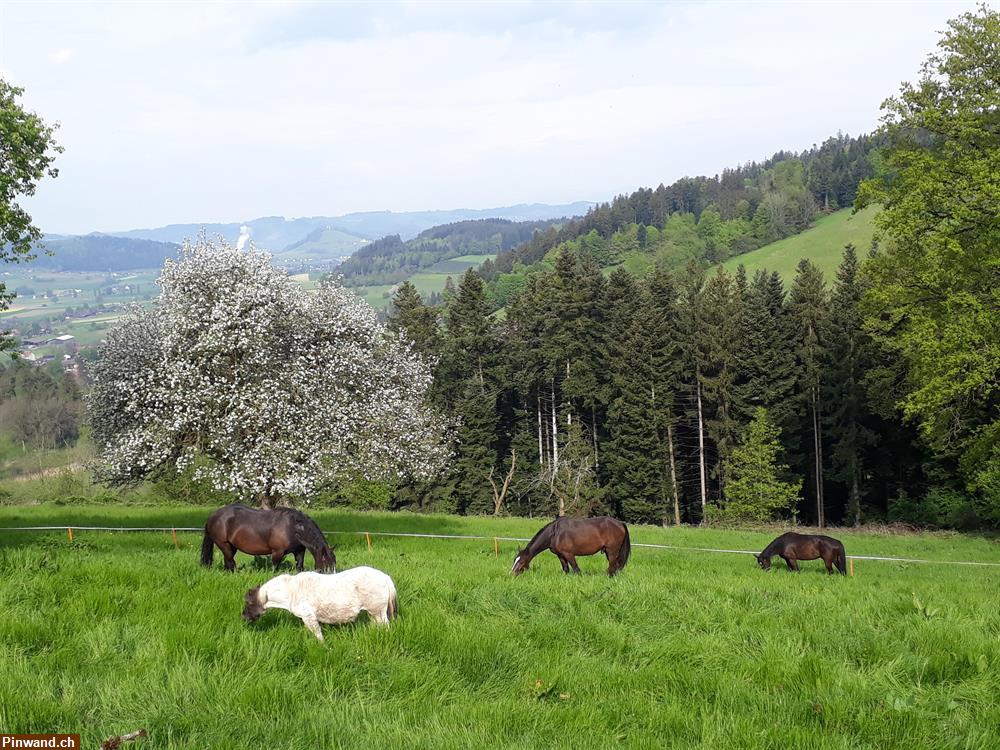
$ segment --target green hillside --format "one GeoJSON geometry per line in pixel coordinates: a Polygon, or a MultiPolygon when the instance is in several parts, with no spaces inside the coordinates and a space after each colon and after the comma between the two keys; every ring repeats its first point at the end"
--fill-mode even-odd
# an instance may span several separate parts
{"type": "Polygon", "coordinates": [[[777,270],[788,283],[793,279],[797,265],[802,258],[807,257],[822,270],[827,280],[832,280],[840,263],[845,245],[854,244],[862,258],[870,246],[874,232],[873,217],[877,211],[877,207],[871,207],[853,215],[851,209],[844,209],[817,219],[814,226],[797,235],[766,245],[748,253],[734,257],[723,264],[727,271],[735,272],[740,263],[745,266],[750,277],[758,269],[777,270]]]}
{"type": "Polygon", "coordinates": [[[283,250],[274,254],[275,260],[282,261],[293,259],[310,260],[329,260],[349,256],[370,241],[357,235],[351,234],[332,227],[325,227],[313,231],[305,238],[288,246],[283,250]]]}
{"type": "MultiPolygon", "coordinates": [[[[486,261],[496,257],[492,253],[461,256],[438,262],[426,271],[413,274],[408,279],[416,288],[421,295],[427,296],[433,293],[441,293],[444,289],[448,276],[452,278],[456,286],[467,269],[471,267],[476,268],[486,261]]],[[[391,303],[392,294],[399,284],[389,285],[353,286],[354,291],[365,298],[367,302],[377,309],[387,308],[391,303]]]]}

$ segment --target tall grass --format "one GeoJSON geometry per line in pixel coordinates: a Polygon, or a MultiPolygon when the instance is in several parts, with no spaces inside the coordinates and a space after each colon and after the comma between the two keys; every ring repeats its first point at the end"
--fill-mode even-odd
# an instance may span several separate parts
{"type": "MultiPolygon", "coordinates": [[[[507,574],[517,545],[504,541],[496,558],[492,541],[373,537],[371,551],[359,529],[528,537],[542,521],[321,511],[313,514],[323,529],[335,530],[339,568],[370,564],[392,574],[400,594],[400,617],[386,630],[366,624],[327,628],[323,646],[289,613],[271,611],[252,626],[239,619],[243,591],[273,575],[268,567],[242,555],[235,575],[197,565],[199,534],[182,533],[176,550],[169,534],[76,532],[71,543],[65,533],[0,532],[0,726],[6,731],[80,731],[86,746],[142,726],[150,731],[149,748],[469,747],[953,748],[993,748],[1000,742],[1000,612],[1000,569],[859,561],[854,578],[826,577],[820,562],[803,564],[802,574],[757,569],[751,556],[636,547],[623,574],[609,581],[604,558],[581,558],[582,576],[564,576],[554,556],[544,555],[519,579],[507,574]]],[[[200,526],[208,511],[186,508],[44,507],[0,508],[0,526],[59,524],[200,526]]],[[[919,558],[1000,560],[1000,545],[984,539],[939,534],[896,537],[842,534],[849,554],[877,553],[919,558]]],[[[763,532],[633,527],[632,542],[759,550],[770,537],[763,532]]]]}

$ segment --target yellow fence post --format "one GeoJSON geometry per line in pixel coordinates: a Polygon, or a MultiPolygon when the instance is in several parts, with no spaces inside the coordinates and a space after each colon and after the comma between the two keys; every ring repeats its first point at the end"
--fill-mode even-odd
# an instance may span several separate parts
{"type": "Polygon", "coordinates": [[[499,548],[498,539],[494,536],[494,540],[495,556],[498,557],[499,555],[499,548]]]}
{"type": "Polygon", "coordinates": [[[67,530],[68,536],[69,541],[72,542],[73,541],[73,537],[72,528],[68,526],[67,530]]]}
{"type": "Polygon", "coordinates": [[[372,546],[370,536],[368,532],[366,531],[365,533],[368,549],[370,551],[372,550],[372,546]]]}
{"type": "Polygon", "coordinates": [[[849,573],[850,577],[854,577],[854,562],[853,558],[849,558],[848,562],[849,564],[849,573]]]}
{"type": "Polygon", "coordinates": [[[172,537],[175,548],[179,550],[179,544],[176,533],[176,528],[171,528],[172,537]]]}

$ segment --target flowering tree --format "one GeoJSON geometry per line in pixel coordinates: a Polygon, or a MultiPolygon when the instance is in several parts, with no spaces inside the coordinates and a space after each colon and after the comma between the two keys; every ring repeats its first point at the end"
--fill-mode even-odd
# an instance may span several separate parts
{"type": "Polygon", "coordinates": [[[267,507],[285,497],[307,497],[323,482],[346,477],[430,476],[446,458],[442,423],[423,403],[431,378],[430,370],[401,337],[385,330],[370,307],[336,283],[323,283],[316,292],[307,292],[270,265],[270,256],[251,247],[244,251],[204,237],[185,245],[179,261],[167,261],[158,282],[161,292],[151,309],[131,308],[109,335],[94,370],[94,386],[87,405],[101,460],[97,477],[111,483],[129,483],[170,471],[193,470],[195,478],[267,507]]]}

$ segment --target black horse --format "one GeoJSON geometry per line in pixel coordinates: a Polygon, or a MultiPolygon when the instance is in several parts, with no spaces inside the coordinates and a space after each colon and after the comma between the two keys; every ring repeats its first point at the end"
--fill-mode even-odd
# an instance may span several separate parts
{"type": "Polygon", "coordinates": [[[214,512],[205,524],[201,555],[202,565],[212,565],[214,546],[218,546],[224,557],[224,565],[227,572],[235,569],[235,554],[237,550],[252,555],[270,555],[275,569],[288,554],[293,554],[298,571],[304,570],[304,556],[307,549],[312,553],[318,572],[335,572],[335,555],[318,526],[302,512],[292,508],[279,508],[272,510],[257,510],[241,504],[229,504],[214,512]]]}
{"type": "Polygon", "coordinates": [[[796,572],[800,571],[798,560],[811,560],[822,558],[828,573],[832,575],[834,565],[842,575],[847,573],[845,548],[839,540],[824,535],[806,535],[793,532],[788,532],[775,539],[760,554],[755,556],[761,568],[768,570],[771,566],[771,558],[776,555],[784,559],[789,569],[796,572]]]}
{"type": "Polygon", "coordinates": [[[581,572],[575,558],[576,554],[585,556],[604,552],[608,560],[608,575],[613,576],[624,567],[630,556],[630,542],[628,530],[624,523],[611,517],[580,519],[560,517],[543,527],[516,557],[511,572],[518,575],[528,569],[530,562],[535,556],[549,548],[559,559],[565,574],[572,569],[576,574],[581,572]]]}

